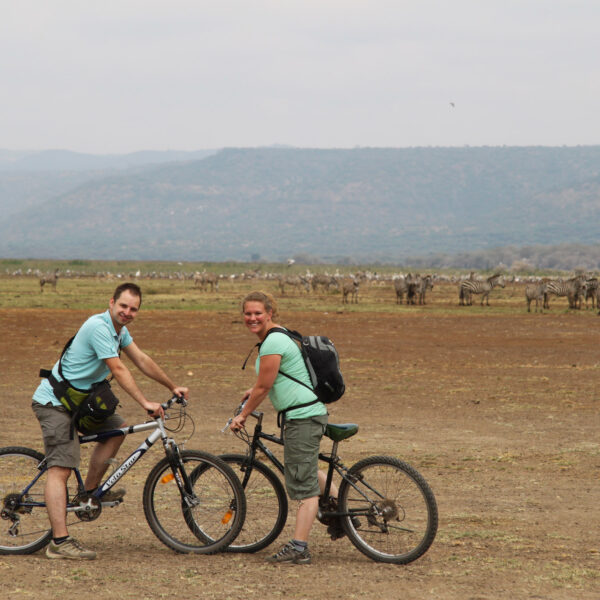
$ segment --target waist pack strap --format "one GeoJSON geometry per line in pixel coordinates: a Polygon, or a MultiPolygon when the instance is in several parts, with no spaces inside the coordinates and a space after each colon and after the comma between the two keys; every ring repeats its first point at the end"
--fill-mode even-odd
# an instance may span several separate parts
{"type": "Polygon", "coordinates": [[[282,410],[278,412],[277,421],[278,427],[283,427],[285,420],[286,412],[310,406],[321,401],[318,399],[313,400],[313,401],[293,406],[282,410]]]}
{"type": "Polygon", "coordinates": [[[78,410],[74,407],[70,405],[68,401],[69,399],[67,391],[69,387],[69,382],[66,380],[59,382],[52,373],[52,371],[44,369],[40,369],[40,377],[44,377],[48,379],[48,381],[52,387],[54,395],[71,414],[70,435],[70,439],[74,440],[75,423],[78,416],[78,410]]]}

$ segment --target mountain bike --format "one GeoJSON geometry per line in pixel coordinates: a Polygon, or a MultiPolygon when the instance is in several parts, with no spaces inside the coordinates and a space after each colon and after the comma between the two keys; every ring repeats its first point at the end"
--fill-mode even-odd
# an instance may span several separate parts
{"type": "MultiPolygon", "coordinates": [[[[318,520],[328,526],[333,539],[346,535],[357,549],[374,561],[399,564],[407,564],[419,558],[429,549],[436,535],[438,523],[437,504],[432,490],[421,474],[409,464],[393,457],[380,455],[364,458],[349,468],[344,465],[337,453],[339,443],[358,433],[358,424],[327,424],[325,436],[333,441],[331,453],[319,453],[319,459],[328,464],[325,488],[319,499],[318,520]],[[341,478],[337,499],[330,496],[334,472],[341,478]]],[[[246,518],[242,530],[234,542],[226,550],[230,552],[255,552],[268,546],[279,536],[287,520],[288,504],[285,489],[276,473],[257,457],[260,451],[281,474],[285,467],[263,441],[283,445],[283,437],[262,432],[263,412],[254,411],[250,414],[257,420],[252,435],[244,428],[234,434],[248,445],[247,454],[225,454],[219,456],[238,472],[246,497],[246,518]]],[[[242,410],[242,403],[235,411],[236,416],[242,410]]],[[[230,419],[222,432],[229,427],[230,419]]]]}
{"type": "MultiPolygon", "coordinates": [[[[123,500],[103,501],[103,497],[138,461],[160,439],[166,455],[151,470],[146,480],[142,497],[145,516],[151,529],[161,542],[176,552],[209,554],[221,551],[233,541],[240,530],[245,516],[245,496],[239,480],[229,465],[217,457],[202,451],[181,449],[170,435],[182,430],[186,420],[193,421],[186,411],[187,401],[182,397],[174,396],[162,405],[166,418],[155,417],[152,421],[94,434],[78,436],[81,444],[142,432],[150,432],[144,442],[106,478],[104,482],[92,493],[86,493],[80,470],[74,469],[77,488],[75,495],[67,492],[67,515],[74,515],[75,519],[69,525],[97,520],[104,508],[117,506],[123,500]],[[166,414],[173,405],[179,408],[178,414],[166,414]]],[[[30,554],[46,546],[52,538],[44,498],[44,488],[48,468],[44,455],[33,449],[22,447],[0,447],[0,554],[30,554]]]]}

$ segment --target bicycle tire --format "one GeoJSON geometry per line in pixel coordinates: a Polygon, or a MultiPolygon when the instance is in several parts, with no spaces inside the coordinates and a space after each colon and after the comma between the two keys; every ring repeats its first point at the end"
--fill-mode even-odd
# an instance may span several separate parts
{"type": "Polygon", "coordinates": [[[229,465],[214,455],[197,450],[184,450],[179,453],[180,460],[179,471],[183,471],[193,486],[195,506],[189,507],[182,498],[175,477],[181,477],[182,473],[173,474],[169,459],[165,457],[155,465],[146,480],[143,493],[143,505],[146,519],[151,529],[161,542],[178,553],[212,554],[221,551],[233,541],[241,529],[245,518],[245,500],[243,488],[236,475],[229,465]],[[193,476],[193,472],[202,473],[203,477],[193,476]]]}
{"type": "Polygon", "coordinates": [[[242,483],[246,499],[246,517],[240,533],[231,545],[227,547],[226,552],[249,553],[254,553],[267,547],[279,536],[285,525],[288,513],[288,502],[284,487],[276,473],[261,461],[253,460],[248,473],[248,457],[243,454],[225,454],[218,456],[233,467],[242,483]]]}
{"type": "Polygon", "coordinates": [[[35,478],[39,474],[38,465],[45,458],[41,452],[25,447],[5,447],[0,449],[0,509],[3,517],[0,523],[0,555],[14,555],[31,554],[45,547],[50,541],[52,536],[46,506],[21,506],[21,501],[30,502],[44,502],[44,491],[46,479],[44,472],[21,500],[17,498],[35,478]],[[14,504],[10,505],[11,498],[15,500],[14,504]]]}
{"type": "Polygon", "coordinates": [[[424,478],[409,464],[389,456],[373,456],[361,460],[351,467],[340,485],[338,503],[341,511],[348,514],[341,518],[342,525],[348,537],[357,549],[374,561],[398,564],[407,564],[419,558],[429,549],[437,533],[438,521],[437,505],[433,492],[424,478]]]}

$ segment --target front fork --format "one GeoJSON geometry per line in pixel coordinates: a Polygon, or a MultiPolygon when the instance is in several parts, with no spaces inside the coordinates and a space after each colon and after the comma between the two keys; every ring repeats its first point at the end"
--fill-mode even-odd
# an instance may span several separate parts
{"type": "MultiPolygon", "coordinates": [[[[182,500],[188,508],[198,505],[198,501],[193,491],[193,484],[187,472],[179,449],[173,439],[168,438],[163,441],[167,459],[171,468],[171,476],[175,479],[181,495],[182,500]]],[[[167,474],[165,477],[170,478],[167,474]]]]}

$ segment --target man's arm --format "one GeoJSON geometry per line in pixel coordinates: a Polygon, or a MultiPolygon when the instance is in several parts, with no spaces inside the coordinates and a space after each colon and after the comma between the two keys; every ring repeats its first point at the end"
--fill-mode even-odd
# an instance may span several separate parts
{"type": "Polygon", "coordinates": [[[188,397],[188,388],[175,385],[162,369],[158,366],[154,360],[140,349],[134,342],[122,349],[126,355],[142,373],[161,384],[168,389],[174,394],[180,396],[188,397]]]}
{"type": "Polygon", "coordinates": [[[135,401],[139,403],[142,408],[152,413],[153,416],[164,416],[164,412],[159,403],[151,402],[147,400],[137,385],[130,371],[123,363],[119,357],[114,357],[103,360],[118,383],[135,401]]]}

